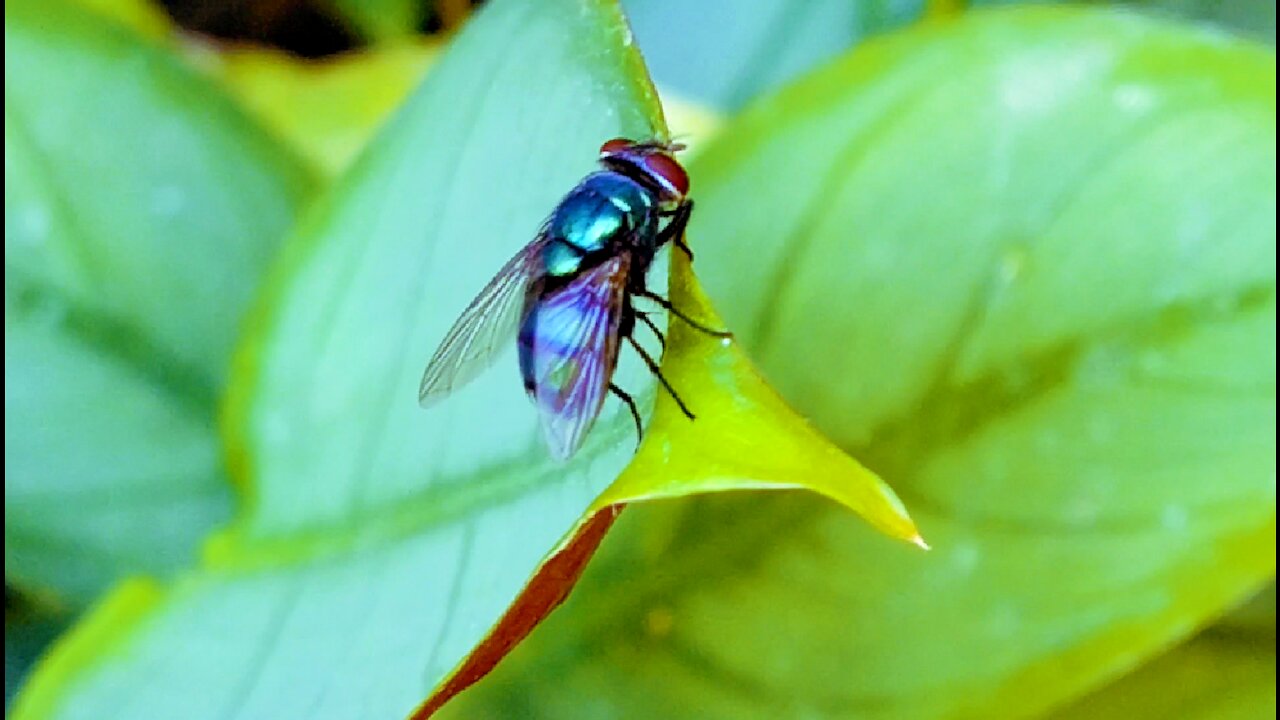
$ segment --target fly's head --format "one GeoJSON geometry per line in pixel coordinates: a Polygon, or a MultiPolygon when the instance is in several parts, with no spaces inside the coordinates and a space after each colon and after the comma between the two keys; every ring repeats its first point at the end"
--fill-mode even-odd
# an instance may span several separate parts
{"type": "Polygon", "coordinates": [[[605,168],[622,173],[642,183],[656,192],[660,203],[666,209],[673,209],[684,203],[689,191],[689,179],[686,172],[674,155],[685,146],[676,143],[654,142],[638,142],[623,138],[616,138],[606,142],[601,146],[599,160],[605,168]]]}

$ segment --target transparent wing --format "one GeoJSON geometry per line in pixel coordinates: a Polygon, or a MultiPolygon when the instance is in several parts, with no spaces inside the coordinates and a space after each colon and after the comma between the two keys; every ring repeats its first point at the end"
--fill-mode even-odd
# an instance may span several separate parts
{"type": "Polygon", "coordinates": [[[603,263],[539,302],[529,328],[521,336],[521,349],[532,386],[531,393],[539,410],[545,438],[554,456],[563,460],[573,455],[581,445],[600,411],[617,361],[619,324],[622,316],[630,257],[622,254],[603,263]]]}
{"type": "Polygon", "coordinates": [[[419,388],[419,402],[422,407],[429,407],[450,393],[473,379],[490,366],[507,342],[511,340],[521,321],[525,295],[530,286],[539,276],[541,266],[540,253],[547,239],[541,235],[511,258],[469,305],[449,331],[426,368],[419,388]]]}

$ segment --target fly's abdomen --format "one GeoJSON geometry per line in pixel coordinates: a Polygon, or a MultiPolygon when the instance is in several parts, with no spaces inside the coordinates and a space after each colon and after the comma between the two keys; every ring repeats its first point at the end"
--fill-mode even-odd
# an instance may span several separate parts
{"type": "Polygon", "coordinates": [[[564,408],[568,392],[580,377],[588,358],[583,358],[575,328],[586,322],[584,309],[568,308],[550,312],[545,307],[536,309],[526,317],[518,335],[520,366],[525,389],[535,401],[545,405],[547,410],[558,411],[564,408]]]}
{"type": "Polygon", "coordinates": [[[617,361],[618,331],[624,304],[630,256],[623,254],[611,258],[562,287],[535,300],[521,325],[518,340],[520,366],[525,388],[539,409],[548,444],[559,457],[567,458],[577,450],[602,406],[617,361]]]}

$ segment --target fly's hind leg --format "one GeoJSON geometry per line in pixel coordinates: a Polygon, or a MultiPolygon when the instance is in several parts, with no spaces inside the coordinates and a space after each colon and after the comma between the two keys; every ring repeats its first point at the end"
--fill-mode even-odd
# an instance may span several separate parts
{"type": "Polygon", "coordinates": [[[637,435],[637,450],[643,438],[643,432],[641,419],[636,406],[630,395],[611,382],[608,386],[608,390],[615,395],[626,404],[633,418],[637,435]]]}
{"type": "Polygon", "coordinates": [[[695,420],[695,415],[690,411],[673,387],[662,373],[658,364],[638,342],[628,334],[627,339],[639,355],[679,407],[684,415],[691,420],[695,420]]]}

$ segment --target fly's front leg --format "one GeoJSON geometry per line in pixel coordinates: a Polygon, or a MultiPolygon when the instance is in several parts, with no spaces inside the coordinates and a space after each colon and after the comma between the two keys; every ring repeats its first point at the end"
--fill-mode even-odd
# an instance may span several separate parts
{"type": "Polygon", "coordinates": [[[685,253],[692,262],[693,254],[684,239],[685,231],[693,209],[694,201],[690,199],[680,204],[671,214],[671,218],[666,226],[659,234],[657,240],[657,246],[660,247],[668,242],[672,242],[685,253]]]}

